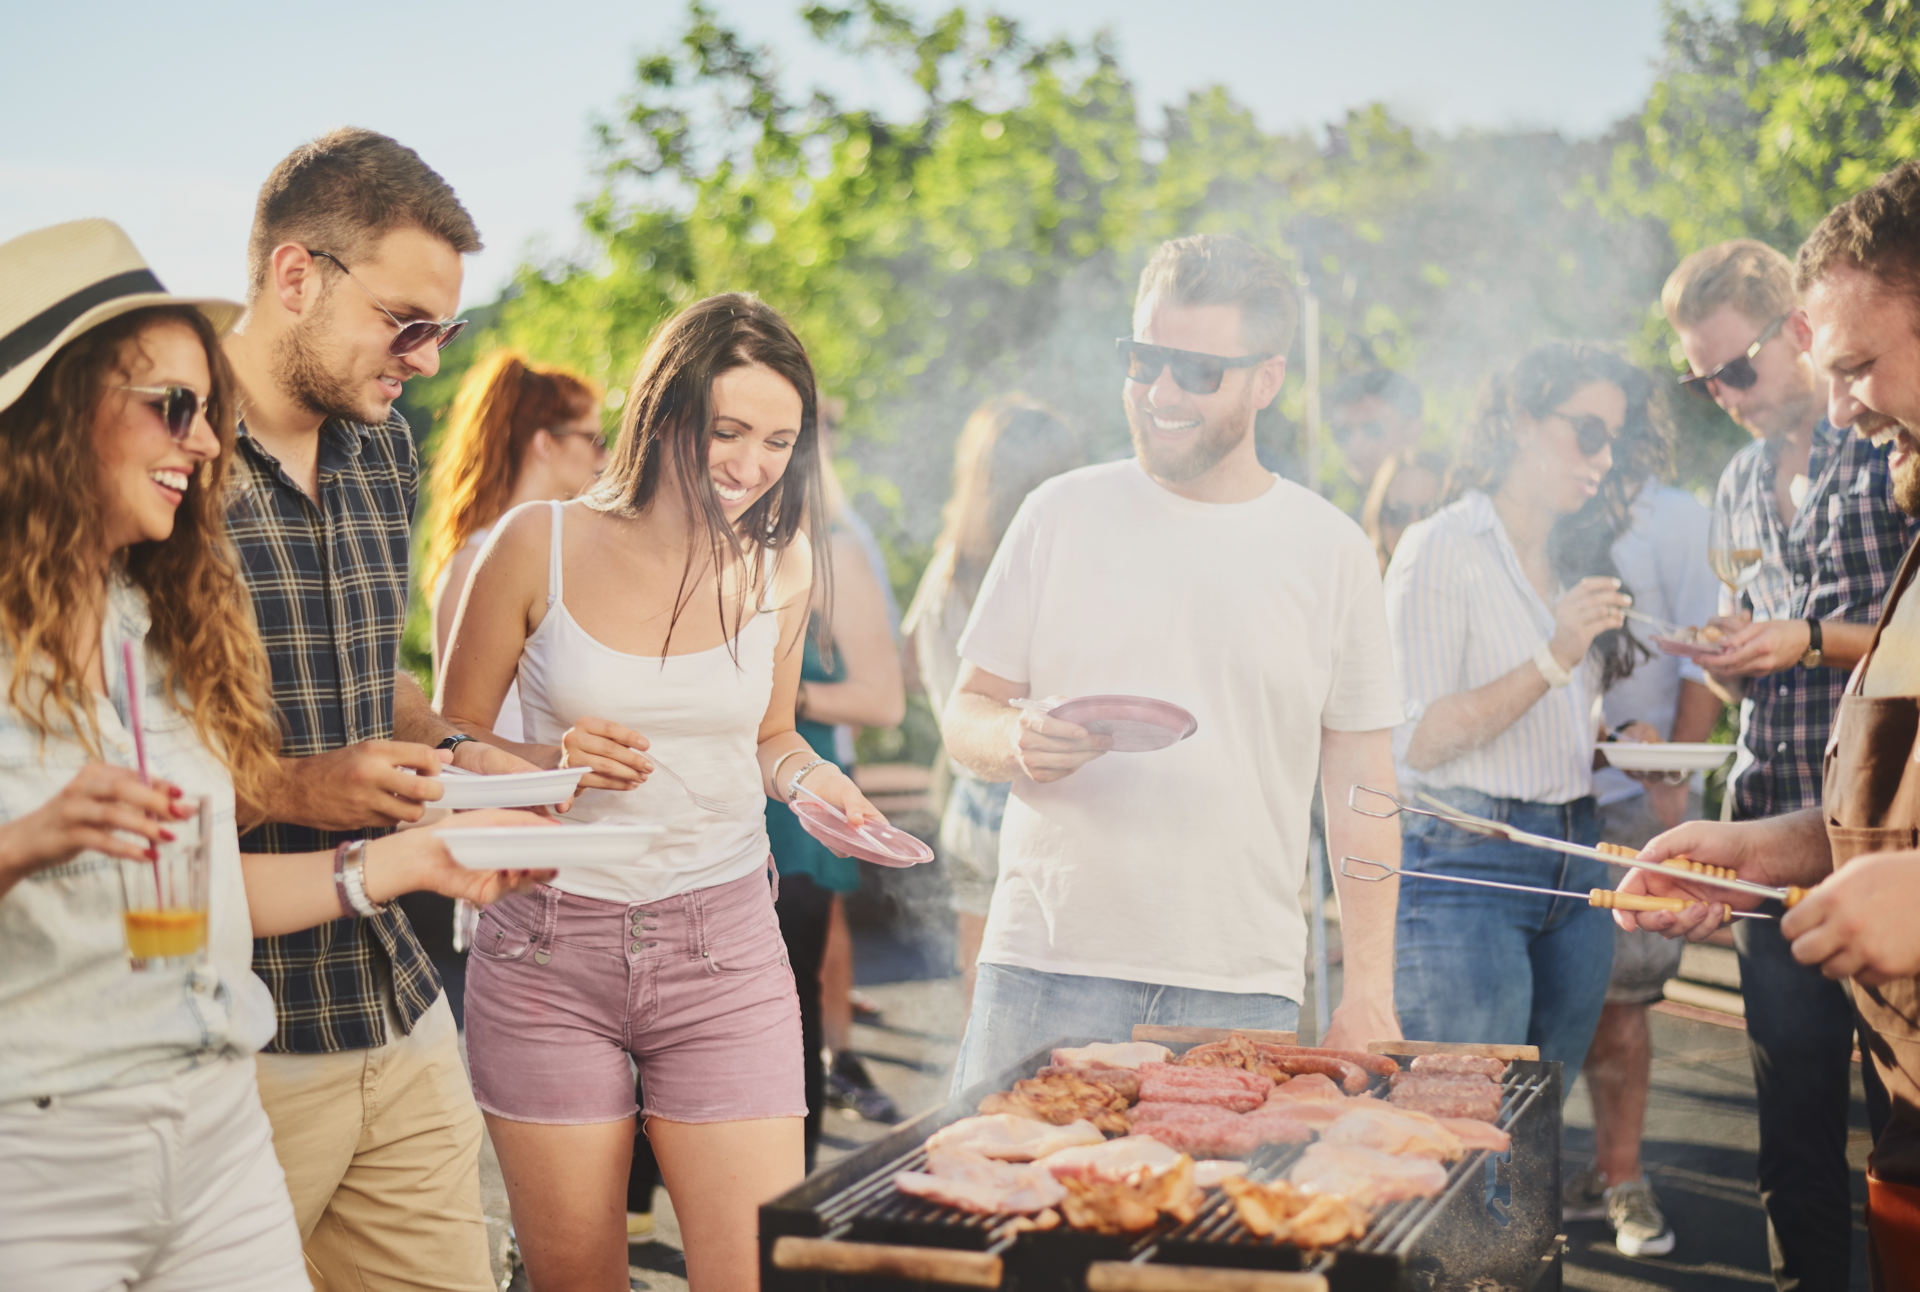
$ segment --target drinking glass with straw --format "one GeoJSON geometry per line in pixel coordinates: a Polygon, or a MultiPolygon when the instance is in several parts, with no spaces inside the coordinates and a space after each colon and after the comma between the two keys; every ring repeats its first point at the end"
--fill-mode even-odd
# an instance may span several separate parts
{"type": "MultiPolygon", "coordinates": [[[[155,844],[150,860],[119,860],[124,927],[133,970],[185,967],[198,960],[207,945],[210,871],[211,801],[205,796],[182,801],[194,809],[193,817],[169,823],[174,840],[155,844]]],[[[127,698],[127,709],[141,778],[152,784],[145,748],[141,703],[142,690],[133,645],[123,642],[122,659],[127,698]]]]}

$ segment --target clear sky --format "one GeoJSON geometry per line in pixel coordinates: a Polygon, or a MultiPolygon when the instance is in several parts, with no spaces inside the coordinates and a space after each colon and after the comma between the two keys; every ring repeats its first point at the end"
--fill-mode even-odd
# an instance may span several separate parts
{"type": "MultiPolygon", "coordinates": [[[[102,214],[123,224],[171,289],[238,294],[254,194],[268,170],[298,142],[336,124],[383,130],[414,147],[458,189],[489,244],[468,266],[467,302],[490,300],[528,252],[560,253],[577,245],[575,205],[596,189],[589,122],[614,110],[629,87],[635,56],[662,47],[683,25],[684,9],[667,1],[559,0],[395,5],[352,0],[310,6],[194,0],[165,5],[109,0],[92,4],[21,4],[5,18],[9,62],[0,90],[0,240],[61,220],[102,214]]],[[[1206,83],[1223,83],[1271,129],[1315,126],[1360,103],[1383,99],[1406,119],[1432,128],[1537,126],[1591,136],[1641,104],[1661,34],[1660,0],[1350,0],[1167,4],[1167,0],[1003,0],[993,7],[1021,19],[1036,38],[1111,28],[1144,104],[1158,106],[1206,83]]],[[[713,0],[720,16],[775,52],[796,95],[820,83],[848,102],[904,103],[902,84],[825,56],[803,32],[797,0],[713,0]]],[[[922,14],[946,7],[909,1],[922,14]]]]}

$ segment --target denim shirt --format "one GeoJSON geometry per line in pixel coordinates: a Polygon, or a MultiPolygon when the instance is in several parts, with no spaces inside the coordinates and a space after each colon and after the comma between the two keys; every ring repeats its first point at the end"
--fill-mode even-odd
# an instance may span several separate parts
{"type": "MultiPolygon", "coordinates": [[[[132,970],[124,937],[119,861],[92,850],[25,877],[0,899],[0,1103],[134,1085],[169,1078],[218,1058],[250,1056],[269,1040],[274,1030],[273,1004],[262,981],[251,972],[251,927],[240,863],[232,782],[223,762],[203,744],[184,711],[162,689],[165,663],[147,654],[141,713],[151,774],[211,800],[209,948],[195,968],[132,970]]],[[[11,821],[35,811],[53,797],[91,760],[87,748],[70,732],[41,739],[11,707],[0,701],[0,821],[11,821]]],[[[139,766],[126,711],[121,642],[131,640],[140,652],[150,623],[143,594],[118,577],[110,589],[102,636],[111,696],[94,698],[102,760],[115,766],[139,766]]]]}

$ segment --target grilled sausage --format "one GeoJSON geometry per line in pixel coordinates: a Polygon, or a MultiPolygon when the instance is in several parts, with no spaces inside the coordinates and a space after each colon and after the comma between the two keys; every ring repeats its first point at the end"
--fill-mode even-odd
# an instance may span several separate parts
{"type": "Polygon", "coordinates": [[[1291,1046],[1262,1043],[1257,1047],[1263,1056],[1270,1054],[1282,1056],[1310,1056],[1339,1059],[1359,1067],[1375,1076],[1387,1078],[1400,1069],[1396,1061],[1388,1056],[1316,1047],[1291,1046]]]}

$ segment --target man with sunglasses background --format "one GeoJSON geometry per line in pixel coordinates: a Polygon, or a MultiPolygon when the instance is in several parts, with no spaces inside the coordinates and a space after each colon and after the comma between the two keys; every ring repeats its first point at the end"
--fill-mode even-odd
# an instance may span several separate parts
{"type": "MultiPolygon", "coordinates": [[[[456,332],[463,256],[481,248],[476,228],[449,186],[410,150],[369,130],[339,129],[295,150],[263,184],[249,243],[248,313],[226,346],[244,394],[227,527],[240,553],[271,670],[285,775],[268,803],[240,805],[243,850],[254,853],[300,852],[343,845],[418,819],[440,792],[438,773],[446,759],[471,772],[530,770],[529,765],[442,722],[410,675],[396,671],[408,600],[410,526],[419,468],[408,424],[392,407],[407,379],[436,372],[438,348],[456,332]]],[[[276,999],[278,1034],[257,1060],[260,1087],[309,1259],[328,1287],[488,1288],[491,1279],[477,1177],[481,1129],[442,985],[405,915],[396,907],[372,908],[342,885],[342,919],[301,934],[255,941],[254,966],[276,999]]]]}
{"type": "Polygon", "coordinates": [[[1417,448],[1424,430],[1423,397],[1419,387],[1403,374],[1382,368],[1370,368],[1346,374],[1325,397],[1328,425],[1340,452],[1347,481],[1356,493],[1347,513],[1357,521],[1366,498],[1383,464],[1392,456],[1417,448]]]}
{"type": "MultiPolygon", "coordinates": [[[[1792,262],[1766,244],[1741,239],[1707,248],[1684,260],[1664,286],[1661,303],[1692,369],[1686,385],[1717,402],[1756,439],[1733,457],[1720,478],[1714,509],[1735,545],[1764,553],[1760,573],[1740,594],[1722,593],[1723,615],[1714,622],[1730,633],[1724,654],[1707,661],[1709,679],[1728,701],[1741,704],[1739,751],[1729,790],[1731,819],[1751,821],[1819,806],[1823,757],[1848,672],[1860,659],[1904,552],[1920,527],[1896,505],[1886,449],[1836,428],[1825,417],[1829,386],[1810,360],[1811,329],[1794,299],[1792,262]]],[[[1783,1289],[1847,1288],[1853,1223],[1846,1143],[1856,1017],[1844,987],[1795,962],[1776,921],[1744,920],[1734,930],[1760,1114],[1758,1174],[1776,1285],[1783,1289]]],[[[1884,1119],[1886,1095],[1869,1067],[1863,1074],[1875,1123],[1884,1119]]]]}
{"type": "MultiPolygon", "coordinates": [[[[1329,502],[1259,466],[1253,418],[1279,394],[1298,312],[1286,270],[1238,238],[1202,235],[1163,244],[1140,277],[1133,338],[1118,343],[1134,457],[1059,475],[1026,498],[995,555],[959,647],[963,667],[942,724],[950,756],[987,782],[1012,782],[972,1010],[955,1078],[956,1091],[991,1076],[1054,1036],[1079,1035],[1126,1041],[1137,1023],[1295,1030],[1304,983],[1305,924],[1300,907],[1315,773],[1324,777],[1332,850],[1397,863],[1399,827],[1346,810],[1350,785],[1394,786],[1390,729],[1403,719],[1376,559],[1368,539],[1329,502]],[[1101,694],[1147,696],[1191,711],[1198,731],[1165,749],[1109,757],[1111,738],[1011,701],[1101,694]]],[[[1326,1042],[1352,1048],[1401,1034],[1392,1001],[1396,887],[1339,879],[1346,985],[1326,1042]]]]}

